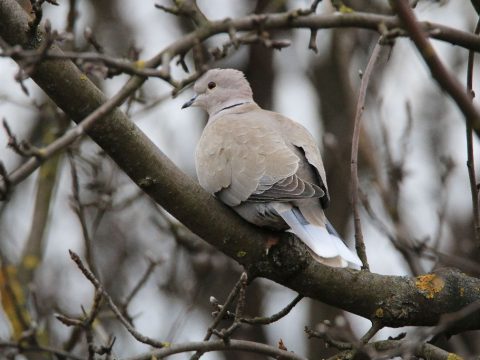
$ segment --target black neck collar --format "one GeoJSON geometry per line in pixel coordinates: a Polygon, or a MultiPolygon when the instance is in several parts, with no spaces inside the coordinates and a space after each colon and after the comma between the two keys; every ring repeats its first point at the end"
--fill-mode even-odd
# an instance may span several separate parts
{"type": "Polygon", "coordinates": [[[229,109],[245,104],[249,103],[247,102],[242,102],[240,103],[234,104],[223,108],[215,113],[216,114],[217,114],[225,110],[229,109]]]}

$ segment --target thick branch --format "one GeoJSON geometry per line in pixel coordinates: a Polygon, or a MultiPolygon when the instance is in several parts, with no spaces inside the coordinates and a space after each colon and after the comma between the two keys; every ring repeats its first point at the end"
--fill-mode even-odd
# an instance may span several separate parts
{"type": "MultiPolygon", "coordinates": [[[[202,189],[182,172],[119,110],[115,109],[97,120],[88,131],[89,136],[102,147],[133,181],[181,222],[212,245],[250,269],[253,274],[266,277],[295,290],[299,293],[382,323],[386,326],[429,325],[436,324],[442,314],[454,312],[479,299],[480,280],[454,270],[442,270],[433,275],[416,278],[393,276],[384,276],[367,272],[326,267],[313,261],[304,245],[285,233],[280,245],[272,248],[267,256],[264,251],[265,232],[248,224],[202,189]]],[[[49,60],[38,65],[32,78],[71,118],[78,122],[90,114],[108,100],[69,60],[49,60]]],[[[11,45],[31,46],[33,42],[28,37],[28,17],[14,0],[0,0],[0,35],[11,45]]],[[[480,329],[480,315],[476,312],[458,322],[456,332],[468,329],[480,329]]],[[[211,28],[190,35],[176,43],[177,48],[187,48],[196,37],[204,38],[211,28]]],[[[140,86],[143,80],[134,77],[129,83],[140,86]]],[[[211,27],[221,27],[220,22],[214,22],[211,27]]],[[[280,18],[276,14],[272,19],[280,18]]]]}

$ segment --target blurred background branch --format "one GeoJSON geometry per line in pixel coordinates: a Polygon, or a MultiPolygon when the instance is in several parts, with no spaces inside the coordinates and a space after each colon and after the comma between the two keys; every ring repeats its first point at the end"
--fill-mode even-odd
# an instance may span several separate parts
{"type": "MultiPolygon", "coordinates": [[[[0,206],[2,315],[11,326],[0,327],[0,349],[12,355],[23,353],[29,357],[147,358],[193,351],[196,357],[262,359],[268,355],[298,358],[418,356],[446,357],[452,352],[467,357],[480,351],[476,336],[465,331],[479,328],[478,295],[478,218],[475,159],[478,139],[470,134],[468,147],[456,146],[455,130],[463,125],[442,94],[432,93],[432,79],[424,76],[402,40],[412,27],[402,25],[388,5],[365,1],[313,1],[309,3],[261,0],[227,5],[233,9],[231,14],[222,13],[222,8],[191,0],[158,3],[137,5],[134,9],[121,0],[81,3],[74,0],[56,7],[48,1],[18,1],[27,13],[21,11],[13,0],[0,0],[0,67],[12,58],[20,65],[0,74],[14,86],[0,88],[0,110],[6,104],[35,114],[35,128],[25,132],[18,124],[24,113],[3,112],[9,127],[6,140],[20,153],[2,157],[2,189],[7,201],[0,206]],[[192,174],[191,150],[202,124],[183,125],[176,97],[208,67],[238,67],[246,73],[258,103],[304,122],[321,141],[333,203],[328,215],[344,238],[352,238],[352,216],[349,203],[351,139],[358,139],[358,209],[372,273],[331,269],[313,263],[304,248],[288,235],[266,255],[262,246],[266,233],[244,223],[195,184],[184,173],[192,174]],[[364,69],[379,34],[388,49],[379,56],[363,105],[364,117],[353,138],[356,99],[359,95],[358,70],[364,69]],[[74,248],[86,262],[97,282],[96,291],[65,258],[67,248],[74,248]],[[388,327],[437,325],[433,328],[407,328],[408,336],[387,341],[388,327]],[[152,341],[159,351],[133,347],[129,331],[152,341]],[[331,346],[327,349],[313,340],[305,343],[304,324],[331,346]],[[232,296],[228,296],[242,271],[238,261],[250,275],[232,296]],[[34,80],[54,101],[42,100],[30,79],[34,80]],[[468,184],[471,190],[474,211],[464,207],[468,184]],[[264,276],[295,290],[297,294],[257,278],[264,276]],[[208,330],[215,341],[192,343],[208,330]],[[469,173],[455,165],[466,157],[469,173]],[[472,275],[441,268],[441,264],[453,266],[472,275]],[[72,171],[61,155],[68,149],[72,171]],[[230,350],[216,355],[203,353],[212,350],[230,350]],[[214,326],[209,327],[212,306],[215,318],[214,326]],[[297,303],[304,295],[324,302],[306,300],[297,303]],[[363,321],[344,310],[366,317],[363,321]],[[424,82],[411,86],[414,77],[424,82]],[[447,322],[441,315],[454,313],[447,322]],[[168,158],[183,167],[181,172],[168,158]],[[183,223],[171,217],[158,203],[183,223]],[[423,186],[419,176],[429,179],[423,186]]],[[[479,37],[469,30],[477,19],[469,20],[470,5],[452,12],[438,2],[410,2],[421,20],[415,23],[425,37],[459,46],[445,48],[440,41],[431,44],[452,75],[474,67],[473,52],[480,51],[479,37]],[[442,12],[461,15],[463,26],[443,24],[442,12]]],[[[468,101],[474,104],[474,73],[469,70],[468,101]]]]}

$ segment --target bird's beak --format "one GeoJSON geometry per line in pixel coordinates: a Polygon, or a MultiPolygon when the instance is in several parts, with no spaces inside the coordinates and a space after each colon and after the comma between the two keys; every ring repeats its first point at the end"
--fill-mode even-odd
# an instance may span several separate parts
{"type": "Polygon", "coordinates": [[[197,95],[196,95],[190,99],[190,100],[183,104],[182,109],[189,107],[193,105],[197,97],[197,95]]]}

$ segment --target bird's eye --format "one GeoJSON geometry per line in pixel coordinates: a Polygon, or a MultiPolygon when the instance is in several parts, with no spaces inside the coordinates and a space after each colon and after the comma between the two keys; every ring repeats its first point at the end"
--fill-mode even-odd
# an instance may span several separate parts
{"type": "Polygon", "coordinates": [[[216,83],[214,82],[209,82],[207,86],[210,90],[215,88],[216,87],[216,83]]]}

